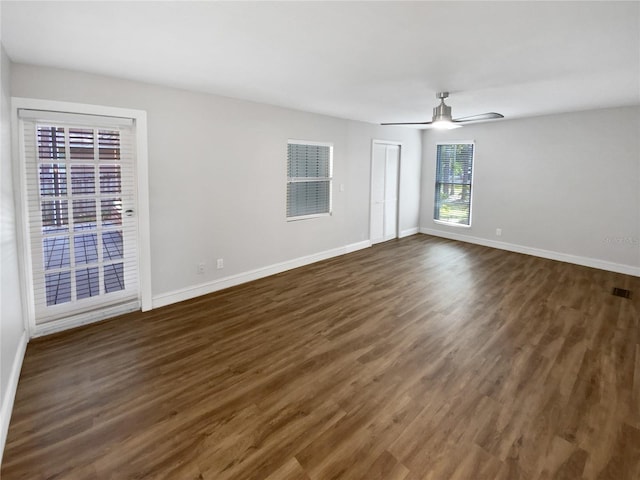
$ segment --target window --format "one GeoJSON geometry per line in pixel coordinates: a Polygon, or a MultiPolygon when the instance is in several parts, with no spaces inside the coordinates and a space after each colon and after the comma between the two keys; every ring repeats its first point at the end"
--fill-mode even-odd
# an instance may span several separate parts
{"type": "Polygon", "coordinates": [[[333,144],[313,142],[289,140],[288,144],[287,167],[287,220],[294,220],[322,216],[331,214],[332,164],[333,144]]]}
{"type": "Polygon", "coordinates": [[[474,143],[457,143],[453,144],[437,144],[437,159],[436,174],[434,220],[446,223],[469,226],[471,217],[471,196],[474,143]]]}

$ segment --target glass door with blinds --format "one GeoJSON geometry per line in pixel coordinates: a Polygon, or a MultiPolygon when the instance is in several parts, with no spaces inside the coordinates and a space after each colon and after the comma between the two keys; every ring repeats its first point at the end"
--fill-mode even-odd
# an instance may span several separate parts
{"type": "Polygon", "coordinates": [[[113,125],[106,118],[102,127],[99,118],[92,118],[92,124],[76,124],[37,118],[23,120],[25,168],[35,319],[38,324],[124,302],[138,299],[136,222],[134,138],[131,125],[113,125]]]}

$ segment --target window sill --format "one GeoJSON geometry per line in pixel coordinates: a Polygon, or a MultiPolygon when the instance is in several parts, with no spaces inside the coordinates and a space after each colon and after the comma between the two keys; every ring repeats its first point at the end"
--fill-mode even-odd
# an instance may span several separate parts
{"type": "Polygon", "coordinates": [[[312,219],[314,218],[327,217],[331,216],[331,213],[322,213],[320,214],[315,214],[307,215],[292,217],[287,217],[287,222],[292,222],[302,220],[312,219]]]}
{"type": "Polygon", "coordinates": [[[471,224],[468,225],[450,222],[443,221],[434,219],[433,222],[440,225],[455,227],[460,228],[470,228],[471,224]]]}

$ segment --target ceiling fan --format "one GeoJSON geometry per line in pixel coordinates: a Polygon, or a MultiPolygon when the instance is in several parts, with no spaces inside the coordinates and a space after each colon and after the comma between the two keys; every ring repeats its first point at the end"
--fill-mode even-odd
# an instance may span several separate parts
{"type": "Polygon", "coordinates": [[[451,107],[445,104],[445,99],[449,96],[449,92],[438,92],[435,97],[440,99],[440,104],[433,109],[433,114],[432,121],[422,122],[388,123],[383,123],[380,125],[431,125],[435,128],[446,129],[457,128],[461,126],[460,124],[485,120],[490,120],[504,118],[503,114],[491,112],[453,119],[451,115],[451,107]]]}

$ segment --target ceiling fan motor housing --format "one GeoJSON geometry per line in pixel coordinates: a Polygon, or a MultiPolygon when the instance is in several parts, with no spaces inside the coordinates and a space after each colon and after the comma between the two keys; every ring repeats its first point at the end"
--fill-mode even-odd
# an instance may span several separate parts
{"type": "Polygon", "coordinates": [[[438,106],[433,109],[433,122],[437,122],[441,121],[450,122],[452,121],[451,111],[451,107],[447,106],[444,102],[444,98],[442,97],[441,102],[438,106]]]}

